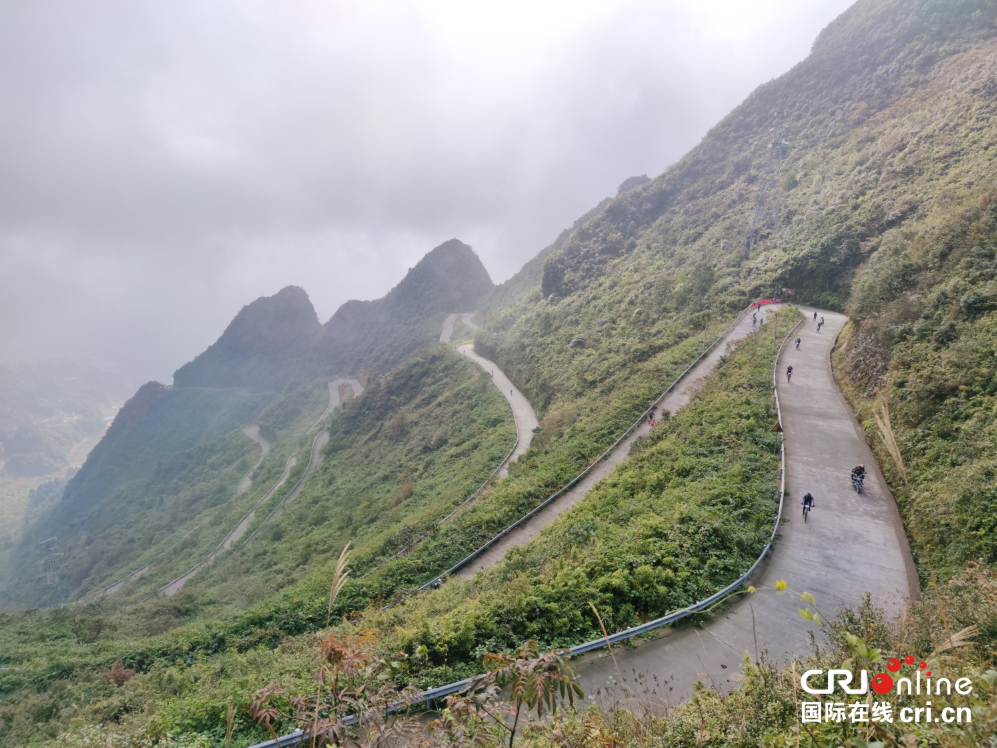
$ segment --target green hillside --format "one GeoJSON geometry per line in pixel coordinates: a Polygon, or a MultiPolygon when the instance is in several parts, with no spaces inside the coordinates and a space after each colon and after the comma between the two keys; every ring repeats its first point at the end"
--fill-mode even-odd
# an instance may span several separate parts
{"type": "Polygon", "coordinates": [[[471,247],[453,238],[435,248],[410,269],[403,280],[382,298],[374,301],[350,301],[340,307],[325,325],[320,340],[309,360],[309,371],[355,373],[362,369],[375,377],[388,372],[412,352],[439,340],[441,324],[446,315],[455,311],[474,311],[482,297],[492,290],[493,285],[487,271],[471,247]]]}
{"type": "MultiPolygon", "coordinates": [[[[131,591],[137,595],[180,574],[219,541],[260,496],[267,480],[276,481],[294,449],[308,450],[304,432],[323,411],[327,398],[325,381],[338,374],[357,374],[370,383],[416,351],[437,341],[443,318],[454,309],[469,309],[493,287],[488,274],[471,248],[454,239],[429,252],[385,298],[370,302],[349,301],[322,327],[304,290],[292,286],[244,306],[213,346],[177,371],[174,388],[148,382],[123,407],[108,432],[57,501],[47,502],[33,517],[7,570],[0,598],[5,605],[53,604],[77,599],[121,578],[152,558],[156,562],[131,591]],[[255,445],[241,433],[241,427],[254,423],[279,444],[258,470],[250,493],[232,499],[238,482],[252,464],[255,445]],[[55,536],[57,544],[40,546],[39,541],[55,536]]],[[[47,444],[29,423],[7,437],[12,448],[42,455],[47,444]]],[[[304,470],[307,459],[299,460],[292,485],[304,470]]],[[[12,386],[4,402],[14,402],[19,390],[12,386]]]]}
{"type": "Polygon", "coordinates": [[[8,572],[8,582],[2,599],[7,603],[53,604],[75,599],[105,578],[109,571],[128,564],[197,514],[226,501],[251,463],[249,456],[257,446],[240,431],[274,396],[236,390],[166,389],[154,382],[146,384],[128,401],[78,473],[69,481],[61,497],[24,529],[24,537],[8,572]],[[42,562],[48,549],[65,554],[43,566],[42,562]],[[59,583],[47,583],[46,570],[59,571],[59,583]],[[39,540],[57,536],[57,547],[39,546],[39,540]]]}
{"type": "MultiPolygon", "coordinates": [[[[234,746],[269,737],[249,716],[248,705],[268,682],[280,682],[292,696],[314,692],[315,654],[327,632],[336,637],[324,653],[333,661],[358,632],[376,628],[369,670],[358,669],[353,684],[433,685],[482,671],[486,652],[513,652],[532,639],[545,647],[578,643],[602,631],[587,603],[595,602],[610,632],[690,602],[739,577],[764,543],[774,513],[775,438],[771,431],[771,344],[754,336],[729,354],[688,406],[664,422],[572,511],[473,580],[449,580],[440,590],[412,597],[413,591],[570,480],[604,450],[751,300],[796,288],[796,300],[846,311],[853,317],[835,352],[835,370],[896,493],[928,596],[898,631],[871,609],[845,614],[845,624],[873,646],[938,648],[951,627],[977,626],[975,647],[949,647],[945,664],[978,678],[994,663],[993,565],[997,560],[993,452],[997,253],[997,128],[991,116],[997,91],[997,5],[981,0],[861,0],[821,33],[806,61],[755,91],[679,162],[646,184],[637,180],[554,244],[482,305],[487,315],[474,347],[510,376],[535,406],[541,421],[529,452],[481,498],[439,528],[434,522],[484,479],[512,439],[508,411],[485,375],[441,345],[399,363],[411,338],[430,342],[447,310],[473,307],[491,286],[469,260],[457,289],[479,284],[478,295],[416,298],[407,278],[382,303],[350,303],[326,325],[316,355],[301,366],[376,373],[367,393],[332,416],[326,460],[280,517],[196,578],[178,598],[141,603],[139,590],[101,605],[0,618],[0,694],[0,746],[39,744],[69,730],[74,741],[87,731],[137,745],[172,733],[223,746],[230,703],[234,746]],[[346,541],[354,543],[353,575],[329,612],[329,587],[336,558],[346,541]],[[104,673],[119,659],[137,673],[118,687],[104,673]],[[766,196],[757,232],[749,238],[759,196],[766,196]],[[773,221],[774,189],[778,172],[780,213],[773,221]],[[390,331],[374,341],[367,325],[390,331]]],[[[760,659],[736,696],[701,690],[694,701],[660,718],[623,710],[534,724],[537,745],[804,745],[873,745],[871,736],[799,733],[792,677],[760,659]]],[[[876,734],[884,745],[986,745],[987,731],[944,734],[930,724],[907,736],[876,734]]],[[[419,272],[421,286],[442,294],[436,259],[466,250],[449,242],[419,272]]],[[[865,654],[842,638],[813,656],[823,666],[865,654]]],[[[977,719],[992,726],[997,713],[991,691],[980,685],[977,719]]],[[[267,468],[272,478],[298,438],[292,428],[267,468]]],[[[450,744],[474,744],[473,735],[449,733],[450,744]]]]}

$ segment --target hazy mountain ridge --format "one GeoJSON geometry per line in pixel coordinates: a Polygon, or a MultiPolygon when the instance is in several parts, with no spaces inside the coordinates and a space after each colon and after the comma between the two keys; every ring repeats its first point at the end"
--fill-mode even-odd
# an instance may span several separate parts
{"type": "MultiPolygon", "coordinates": [[[[425,579],[440,559],[455,556],[512,513],[527,510],[619,433],[672,371],[660,363],[663,352],[677,371],[749,300],[795,286],[803,300],[847,309],[855,322],[837,357],[900,504],[914,545],[946,574],[979,552],[989,564],[997,560],[993,455],[997,255],[994,97],[997,75],[992,3],[863,0],[822,33],[811,58],[755,93],[673,169],[623,194],[548,254],[541,280],[513,303],[497,305],[476,341],[529,396],[544,417],[532,448],[506,481],[460,517],[408,556],[365,581],[354,579],[344,590],[337,616],[404,589],[383,581],[425,579]],[[750,251],[745,245],[778,111],[787,111],[780,223],[763,227],[750,251]],[[869,416],[889,404],[911,483],[909,491],[869,416]]],[[[768,460],[771,418],[769,340],[731,354],[706,399],[655,434],[675,441],[674,449],[640,450],[626,466],[704,503],[678,519],[637,504],[634,517],[620,518],[610,496],[586,518],[592,524],[552,528],[460,598],[428,595],[378,614],[392,638],[383,654],[426,652],[407,674],[425,686],[480,671],[480,652],[517,646],[529,635],[552,647],[598,634],[585,602],[595,599],[613,630],[660,612],[643,608],[653,596],[682,595],[681,606],[697,598],[693,584],[719,582],[731,555],[719,545],[706,561],[697,542],[715,543],[711,513],[732,511],[716,500],[744,476],[718,476],[713,456],[726,438],[742,449],[756,437],[768,460]],[[625,542],[603,543],[604,556],[571,554],[620,530],[631,520],[654,535],[648,551],[659,556],[663,538],[680,533],[679,549],[637,568],[625,542]],[[750,419],[739,413],[748,383],[753,387],[750,419]],[[750,438],[738,438],[722,417],[749,429],[750,438]],[[704,479],[720,481],[715,496],[702,489],[704,479]],[[688,440],[703,427],[702,443],[688,440]]],[[[35,715],[35,693],[81,669],[104,670],[118,657],[137,669],[133,731],[163,724],[220,738],[229,699],[241,710],[255,689],[276,678],[303,683],[305,642],[290,636],[325,627],[332,549],[303,541],[298,549],[255,547],[243,566],[216,579],[234,600],[243,569],[274,570],[272,585],[248,591],[249,610],[224,620],[200,618],[191,600],[176,604],[191,625],[158,639],[120,638],[90,649],[72,640],[65,619],[16,619],[2,628],[24,662],[51,658],[40,671],[0,673],[9,715],[35,715]],[[55,643],[45,648],[36,630],[44,630],[55,643]]],[[[747,700],[725,699],[723,708],[744,710],[710,739],[719,746],[741,745],[777,731],[789,744],[801,738],[795,716],[794,695],[778,710],[755,709],[772,685],[758,685],[747,700]]],[[[61,686],[45,691],[53,734],[75,719],[107,724],[106,700],[82,701],[61,686]]],[[[994,648],[992,578],[986,605],[976,600],[948,613],[981,626],[973,674],[994,648]]],[[[301,536],[332,537],[345,517],[321,517],[323,486],[308,485],[313,504],[296,508],[301,536]]],[[[381,477],[379,498],[389,507],[408,480],[397,468],[381,477]]],[[[744,457],[763,492],[773,486],[758,454],[744,457]]],[[[237,729],[245,744],[267,736],[247,719],[237,729]]],[[[388,396],[382,413],[367,412],[369,433],[396,407],[388,396]]],[[[369,317],[363,302],[346,307],[351,325],[369,317]]],[[[154,611],[138,606],[117,615],[132,623],[154,611]]],[[[605,481],[602,492],[631,490],[627,479],[605,481]]],[[[696,742],[702,711],[679,742],[696,742]]],[[[360,496],[350,505],[367,513],[371,505],[360,496]]],[[[196,603],[210,610],[210,585],[196,603]]],[[[943,638],[917,643],[927,653],[943,638]]]]}
{"type": "Polygon", "coordinates": [[[282,390],[294,374],[287,364],[303,357],[314,344],[321,330],[317,315],[305,291],[299,287],[289,285],[271,297],[262,297],[243,307],[216,342],[190,362],[179,368],[174,374],[174,386],[179,387],[243,387],[261,390],[282,390]]]}
{"type": "Polygon", "coordinates": [[[385,297],[371,301],[350,300],[344,303],[325,324],[321,326],[305,290],[290,285],[271,297],[262,297],[243,308],[214,345],[175,372],[175,387],[239,387],[277,391],[324,376],[339,374],[354,375],[363,367],[370,376],[388,372],[411,352],[436,340],[443,317],[452,310],[473,311],[483,295],[493,288],[485,268],[470,247],[453,239],[428,252],[385,297]]]}
{"type": "Polygon", "coordinates": [[[387,373],[412,352],[437,340],[444,317],[452,311],[474,311],[483,297],[492,290],[493,285],[486,269],[471,247],[452,238],[426,254],[387,295],[375,301],[350,301],[341,306],[324,327],[320,341],[312,353],[306,370],[316,376],[315,372],[355,374],[361,367],[374,377],[387,373]]]}
{"type": "Polygon", "coordinates": [[[229,469],[256,448],[238,429],[259,422],[269,436],[322,412],[302,408],[302,398],[310,402],[312,390],[326,399],[324,378],[355,371],[370,380],[388,372],[413,352],[437,341],[444,316],[455,309],[470,310],[493,286],[485,268],[469,246],[453,239],[430,251],[382,300],[346,302],[325,325],[320,325],[305,290],[292,286],[244,306],[213,346],[177,371],[172,389],[153,381],[144,385],[123,406],[108,431],[77,475],[67,484],[61,500],[52,504],[26,531],[19,558],[9,571],[6,601],[59,602],[119,564],[130,562],[167,532],[228,499],[238,477],[229,469]],[[53,534],[60,537],[61,566],[67,569],[59,586],[35,585],[42,569],[38,558],[45,550],[30,545],[53,534]],[[142,520],[142,506],[148,507],[150,520],[142,520]]]}

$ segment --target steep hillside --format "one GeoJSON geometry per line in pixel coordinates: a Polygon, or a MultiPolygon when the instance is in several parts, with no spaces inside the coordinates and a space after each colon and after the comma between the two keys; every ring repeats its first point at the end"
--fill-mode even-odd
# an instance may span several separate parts
{"type": "MultiPolygon", "coordinates": [[[[774,475],[769,338],[754,337],[724,358],[716,376],[575,507],[533,540],[473,580],[449,580],[441,590],[408,599],[411,590],[536,505],[592,461],[751,299],[795,288],[798,300],[851,311],[855,320],[837,355],[838,368],[897,492],[923,575],[944,578],[973,556],[994,563],[993,366],[997,125],[991,116],[997,90],[997,5],[979,0],[861,0],[821,33],[806,61],[756,91],[665,174],[623,192],[547,254],[538,286],[536,263],[493,305],[475,344],[527,393],[542,418],[530,450],[490,492],[401,557],[377,568],[389,553],[427,528],[433,493],[447,491],[446,475],[428,454],[426,410],[415,424],[403,417],[422,405],[400,394],[425,387],[445,419],[459,418],[430,379],[381,376],[378,404],[351,405],[335,418],[340,435],[364,434],[362,446],[329,446],[339,472],[319,473],[261,544],[232,554],[232,571],[213,569],[197,593],[161,615],[184,625],[166,634],[143,638],[138,631],[157,614],[150,606],[0,619],[3,708],[0,739],[19,746],[38,720],[54,735],[76,723],[104,723],[138,737],[173,731],[224,740],[227,704],[232,703],[237,737],[248,743],[267,735],[247,717],[256,690],[279,678],[293,696],[314,692],[312,656],[329,621],[329,585],[338,545],[349,539],[363,544],[351,579],[332,608],[334,641],[357,643],[356,632],[377,626],[379,638],[362,640],[383,661],[382,677],[425,686],[481,670],[485,653],[513,651],[532,638],[549,645],[574,643],[602,630],[587,604],[594,601],[611,632],[687,602],[732,580],[757,551],[772,515],[774,475]],[[120,691],[90,684],[117,659],[140,672],[120,691]],[[870,414],[888,404],[898,449],[882,431],[870,414]],[[87,649],[79,633],[103,626],[87,649]],[[419,469],[429,473],[430,493],[421,495],[419,469]]],[[[952,621],[981,624],[980,664],[991,659],[993,580],[984,569],[965,608],[952,609],[952,621]]],[[[714,731],[701,707],[729,709],[702,695],[686,744],[753,745],[730,717],[730,734],[714,731]]],[[[359,326],[382,313],[352,304],[337,323],[346,334],[327,350],[357,351],[359,326]]],[[[891,641],[873,614],[849,621],[874,643],[891,641]]],[[[918,652],[936,646],[947,623],[919,628],[918,652]]],[[[786,714],[767,711],[755,737],[782,727],[786,714]]],[[[373,368],[389,366],[387,348],[363,348],[373,368]]],[[[463,398],[478,384],[453,380],[463,398]]]]}
{"type": "Polygon", "coordinates": [[[992,446],[997,435],[997,197],[991,194],[961,211],[931,210],[920,226],[890,231],[883,239],[883,247],[858,274],[848,306],[853,321],[844,334],[836,358],[838,376],[865,425],[868,438],[886,471],[912,539],[914,553],[927,583],[932,572],[947,577],[976,559],[997,563],[997,463],[992,446]]]}
{"type": "Polygon", "coordinates": [[[24,538],[8,571],[8,584],[3,597],[5,603],[55,604],[74,597],[88,578],[99,578],[111,568],[140,554],[170,526],[182,524],[187,512],[194,513],[224,501],[236,486],[240,461],[253,451],[254,444],[237,429],[258,414],[274,396],[237,390],[166,389],[154,381],[142,386],[121,410],[107,432],[59,498],[24,531],[24,538]],[[46,583],[46,569],[60,571],[58,583],[46,583]],[[56,535],[58,544],[50,548],[37,545],[39,541],[56,535]],[[41,564],[48,551],[63,554],[48,565],[41,564]]]}
{"type": "Polygon", "coordinates": [[[421,259],[385,297],[374,301],[349,301],[341,307],[325,325],[318,345],[309,364],[309,371],[355,373],[363,367],[372,377],[387,373],[410,353],[438,340],[443,318],[452,311],[475,311],[479,302],[493,287],[487,272],[472,248],[453,238],[434,249],[421,259]]]}
{"type": "Polygon", "coordinates": [[[890,231],[929,230],[939,214],[975,206],[994,183],[997,134],[992,120],[994,68],[994,5],[968,2],[861,2],[822,32],[808,58],[782,77],[761,87],[721,122],[689,154],[659,177],[616,198],[600,215],[582,227],[545,261],[542,284],[518,305],[491,318],[477,338],[479,349],[491,355],[541,407],[655,354],[674,325],[690,331],[745,306],[749,300],[796,288],[798,299],[838,309],[847,302],[856,269],[880,251],[890,231]],[[765,210],[774,206],[775,164],[769,164],[772,140],[782,144],[780,211],[777,224],[765,210]],[[750,250],[747,241],[767,170],[770,177],[758,229],[750,250]]]}
{"type": "MultiPolygon", "coordinates": [[[[260,469],[261,475],[280,474],[291,450],[321,411],[326,379],[338,373],[361,373],[367,380],[387,373],[406,357],[437,340],[442,319],[453,309],[469,310],[493,287],[485,269],[470,247],[452,239],[428,253],[384,298],[370,302],[349,301],[322,327],[304,290],[291,286],[270,297],[260,298],[243,308],[215,344],[176,372],[176,385],[170,389],[156,383],[145,384],[119,413],[107,434],[61,496],[37,515],[22,541],[17,561],[9,566],[3,602],[35,605],[73,599],[130,570],[139,559],[158,558],[155,573],[146,574],[146,587],[180,567],[212,541],[213,532],[189,530],[201,525],[208,510],[220,522],[220,504],[234,512],[253,496],[230,500],[255,445],[240,432],[242,425],[257,424],[269,439],[286,430],[279,448],[260,469]],[[183,534],[183,547],[165,560],[155,554],[177,542],[175,534],[183,534]],[[59,584],[37,584],[54,570],[58,573],[59,584]],[[38,547],[38,540],[57,536],[56,546],[38,547]]],[[[41,440],[27,426],[11,435],[13,444],[40,449],[41,440]]]]}
{"type": "MultiPolygon", "coordinates": [[[[611,198],[606,198],[574,222],[570,228],[563,230],[553,242],[524,264],[522,268],[508,280],[495,286],[489,294],[477,304],[477,308],[483,315],[488,316],[514,304],[534,288],[540,285],[542,279],[545,260],[552,253],[561,248],[573,232],[596,216],[611,202],[611,198]]],[[[624,191],[625,182],[620,188],[620,193],[624,191]]]]}
{"type": "Polygon", "coordinates": [[[315,343],[321,329],[316,313],[305,291],[299,287],[289,286],[271,297],[262,297],[242,308],[216,343],[174,373],[174,386],[179,387],[246,388],[265,391],[280,390],[297,377],[301,360],[315,343]]]}
{"type": "Polygon", "coordinates": [[[291,385],[307,383],[321,376],[358,373],[362,368],[371,378],[389,371],[412,352],[437,340],[443,317],[454,310],[471,311],[493,287],[487,272],[472,248],[453,238],[426,254],[386,296],[373,301],[350,300],[342,305],[325,325],[320,325],[305,291],[297,287],[288,287],[271,297],[260,298],[243,308],[215,344],[175,372],[175,387],[247,388],[264,391],[279,391],[291,385]]]}

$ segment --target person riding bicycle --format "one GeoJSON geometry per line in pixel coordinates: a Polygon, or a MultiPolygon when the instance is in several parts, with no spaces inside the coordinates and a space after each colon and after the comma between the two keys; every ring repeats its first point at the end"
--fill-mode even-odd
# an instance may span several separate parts
{"type": "Polygon", "coordinates": [[[800,349],[799,348],[801,342],[801,338],[797,338],[795,342],[796,346],[796,349],[800,349]]]}
{"type": "Polygon", "coordinates": [[[808,508],[812,509],[815,505],[815,500],[812,494],[808,492],[803,497],[801,502],[804,508],[808,508]]]}
{"type": "Polygon", "coordinates": [[[791,365],[787,367],[786,373],[787,377],[787,381],[790,381],[793,372],[793,368],[791,365]]]}
{"type": "Polygon", "coordinates": [[[860,478],[864,479],[865,473],[865,469],[864,464],[860,464],[852,469],[852,475],[856,476],[860,478]]]}

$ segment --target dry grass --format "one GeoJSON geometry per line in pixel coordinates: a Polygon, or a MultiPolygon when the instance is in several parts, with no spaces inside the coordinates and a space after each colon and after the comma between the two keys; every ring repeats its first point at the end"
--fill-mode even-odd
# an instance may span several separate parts
{"type": "Polygon", "coordinates": [[[875,419],[879,428],[880,434],[903,479],[905,484],[907,483],[907,475],[903,460],[896,440],[893,432],[888,407],[889,406],[883,405],[879,412],[874,412],[875,419]]]}

